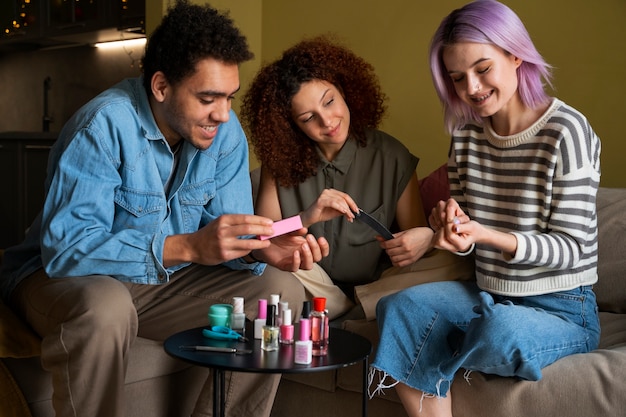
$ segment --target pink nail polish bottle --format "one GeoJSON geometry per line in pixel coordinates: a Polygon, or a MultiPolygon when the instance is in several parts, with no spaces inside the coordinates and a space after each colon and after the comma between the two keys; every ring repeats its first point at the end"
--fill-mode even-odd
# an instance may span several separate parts
{"type": "Polygon", "coordinates": [[[280,326],[280,338],[279,340],[281,344],[294,344],[294,327],[292,324],[292,314],[291,309],[283,309],[282,312],[282,323],[280,326]]]}
{"type": "Polygon", "coordinates": [[[297,364],[310,364],[312,361],[312,342],[310,339],[310,323],[309,319],[305,318],[301,318],[299,323],[300,329],[299,340],[295,342],[295,355],[294,362],[297,364]]]}
{"type": "Polygon", "coordinates": [[[266,324],[267,306],[267,299],[258,299],[258,313],[257,317],[254,321],[254,339],[262,339],[263,335],[263,328],[266,324]]]}

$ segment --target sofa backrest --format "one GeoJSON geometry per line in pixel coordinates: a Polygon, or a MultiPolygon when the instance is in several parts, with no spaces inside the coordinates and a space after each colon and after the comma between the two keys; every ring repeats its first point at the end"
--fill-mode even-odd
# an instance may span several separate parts
{"type": "Polygon", "coordinates": [[[598,302],[599,310],[617,313],[626,313],[626,188],[599,188],[597,198],[597,204],[599,243],[598,282],[594,287],[598,302]]]}

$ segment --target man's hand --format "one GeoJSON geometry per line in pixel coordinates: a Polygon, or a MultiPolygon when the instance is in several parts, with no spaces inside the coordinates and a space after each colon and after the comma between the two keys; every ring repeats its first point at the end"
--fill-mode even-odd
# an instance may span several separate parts
{"type": "Polygon", "coordinates": [[[219,217],[199,230],[191,234],[175,235],[166,238],[164,247],[163,260],[166,267],[182,263],[189,262],[205,265],[215,265],[247,255],[250,251],[267,248],[271,245],[271,241],[262,241],[258,239],[242,239],[242,237],[250,235],[269,235],[273,233],[271,220],[262,216],[239,214],[227,214],[219,217]]]}
{"type": "Polygon", "coordinates": [[[195,233],[169,236],[165,241],[163,259],[165,267],[188,262],[206,265],[215,265],[248,255],[251,251],[255,251],[254,257],[283,270],[295,272],[299,269],[312,269],[314,264],[329,254],[329,245],[325,238],[315,239],[314,235],[306,235],[307,229],[303,228],[298,231],[268,240],[261,240],[257,238],[249,238],[243,239],[244,236],[273,235],[272,220],[263,216],[238,214],[227,214],[219,217],[195,233]]]}

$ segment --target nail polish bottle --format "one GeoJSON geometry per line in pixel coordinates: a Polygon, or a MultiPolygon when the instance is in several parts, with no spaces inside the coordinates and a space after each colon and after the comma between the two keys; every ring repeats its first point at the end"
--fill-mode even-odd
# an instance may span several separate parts
{"type": "Polygon", "coordinates": [[[295,343],[295,353],[294,362],[297,364],[310,364],[312,361],[312,342],[310,339],[310,320],[307,318],[301,318],[299,322],[299,326],[300,330],[299,339],[295,343]]]}
{"type": "Polygon", "coordinates": [[[309,319],[310,318],[311,308],[311,302],[309,301],[305,301],[304,300],[303,305],[301,316],[303,318],[309,319]]]}
{"type": "Polygon", "coordinates": [[[280,326],[280,337],[279,342],[282,344],[294,344],[294,327],[292,324],[292,314],[291,309],[286,309],[282,311],[282,323],[280,326]]]}
{"type": "Polygon", "coordinates": [[[327,346],[329,326],[328,320],[328,316],[325,310],[326,297],[313,297],[313,310],[310,317],[311,323],[311,328],[312,352],[313,356],[323,356],[327,354],[328,346],[327,346]]]}
{"type": "Polygon", "coordinates": [[[282,325],[283,315],[283,311],[288,309],[289,307],[288,302],[286,301],[280,301],[278,305],[277,316],[277,320],[276,324],[280,327],[282,325]]]}
{"type": "Polygon", "coordinates": [[[231,328],[239,333],[243,336],[245,335],[245,324],[244,301],[244,297],[233,297],[232,301],[233,309],[231,320],[231,328]]]}
{"type": "Polygon", "coordinates": [[[280,325],[279,320],[280,322],[279,315],[279,310],[280,296],[277,294],[271,294],[268,303],[268,305],[274,305],[275,307],[275,317],[276,315],[275,323],[278,327],[280,325]]]}
{"type": "Polygon", "coordinates": [[[265,327],[264,325],[262,330],[263,336],[261,342],[261,348],[266,351],[273,351],[278,350],[279,346],[279,327],[275,324],[276,314],[276,306],[272,304],[267,306],[267,319],[265,327]]]}
{"type": "Polygon", "coordinates": [[[258,313],[257,317],[254,321],[254,339],[262,339],[263,335],[263,327],[266,323],[267,305],[267,299],[258,299],[258,313]]]}

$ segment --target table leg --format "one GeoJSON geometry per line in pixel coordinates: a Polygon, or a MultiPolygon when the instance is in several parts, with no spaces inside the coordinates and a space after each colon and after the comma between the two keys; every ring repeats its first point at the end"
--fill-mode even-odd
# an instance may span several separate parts
{"type": "Polygon", "coordinates": [[[225,374],[223,370],[219,369],[214,369],[213,378],[213,416],[218,417],[225,417],[225,374]]]}
{"type": "Polygon", "coordinates": [[[367,407],[368,395],[367,377],[368,375],[368,357],[364,357],[366,358],[363,361],[363,379],[362,394],[363,392],[362,401],[362,413],[363,417],[367,417],[368,413],[367,407]]]}

